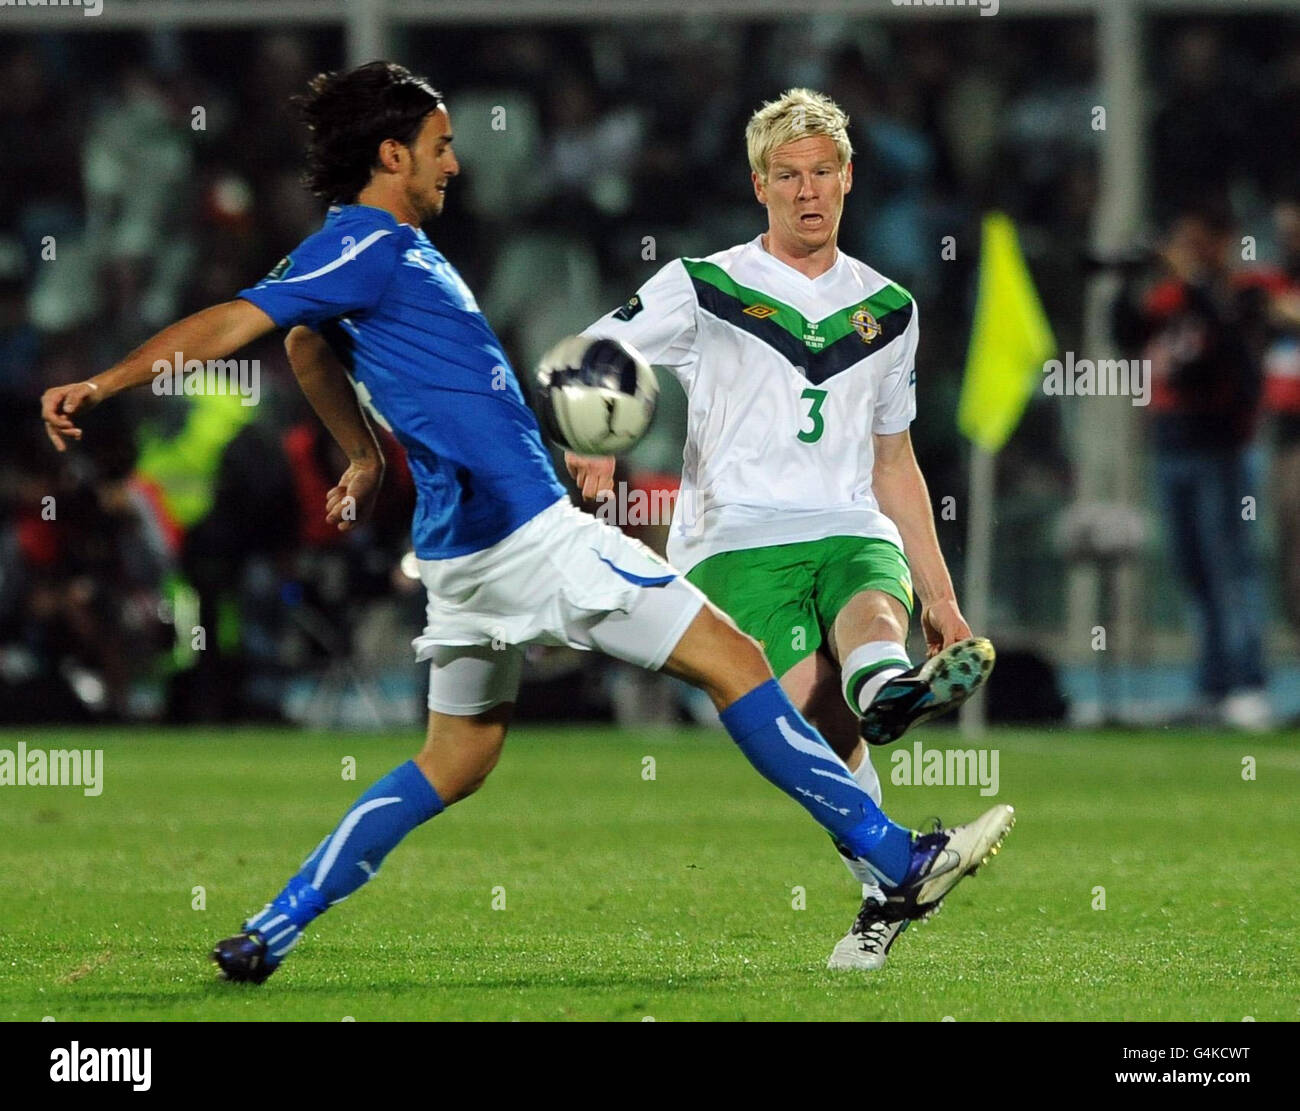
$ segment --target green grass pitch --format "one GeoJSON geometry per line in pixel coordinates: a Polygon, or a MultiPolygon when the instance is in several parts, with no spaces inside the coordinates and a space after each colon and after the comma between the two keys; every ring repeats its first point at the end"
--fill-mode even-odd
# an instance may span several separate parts
{"type": "MultiPolygon", "coordinates": [[[[262,987],[218,983],[207,950],[276,891],[362,789],[412,752],[419,736],[306,735],[269,730],[47,731],[0,733],[0,747],[102,747],[104,792],[91,799],[74,787],[0,786],[0,1019],[100,1020],[739,1019],[933,1020],[1124,1019],[1298,1020],[1300,897],[1300,753],[1284,735],[1244,738],[1192,732],[1096,733],[994,731],[983,745],[999,751],[998,799],[981,798],[977,787],[897,786],[889,782],[892,748],[877,751],[888,810],[901,821],[965,820],[997,800],[1014,803],[1020,819],[999,858],[951,894],[941,914],[900,938],[883,974],[828,973],[823,962],[856,911],[855,888],[825,837],[804,812],[756,775],[723,735],[704,732],[520,728],[509,738],[501,765],[480,793],[416,832],[387,859],[380,877],[316,922],[283,968],[262,987]],[[1243,757],[1254,757],[1255,779],[1243,778],[1243,757]],[[356,780],[343,779],[346,758],[356,759],[356,780]]],[[[929,747],[962,743],[950,730],[914,734],[929,747]]]]}

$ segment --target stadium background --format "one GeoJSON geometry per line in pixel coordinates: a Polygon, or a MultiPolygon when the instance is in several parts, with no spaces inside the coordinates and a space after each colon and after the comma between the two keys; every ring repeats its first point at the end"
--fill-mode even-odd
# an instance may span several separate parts
{"type": "MultiPolygon", "coordinates": [[[[407,647],[423,616],[415,582],[402,571],[409,490],[398,466],[376,525],[346,542],[320,528],[316,500],[336,463],[295,388],[276,337],[247,352],[263,369],[261,403],[137,396],[97,411],[83,448],[61,457],[49,449],[34,414],[41,389],[103,369],[160,326],[252,283],[318,222],[322,210],[299,186],[302,134],[285,102],[312,73],[384,54],[428,75],[447,94],[464,171],[432,236],[474,289],[522,377],[547,345],[622,301],[669,258],[710,253],[760,230],[740,134],[752,108],[793,83],[826,89],[850,112],[859,178],[846,210],[841,244],[912,290],[925,312],[914,440],[935,501],[966,498],[970,449],[953,422],[973,310],[980,215],[995,207],[1011,214],[1061,351],[1117,355],[1105,323],[1116,276],[1087,266],[1086,255],[1144,245],[1185,200],[1223,191],[1264,265],[1279,257],[1271,208],[1299,182],[1300,5],[1277,3],[1002,2],[994,19],[973,10],[818,2],[790,19],[776,5],[697,3],[424,4],[110,0],[93,19],[77,9],[4,9],[0,54],[0,305],[0,388],[7,419],[0,466],[0,716],[12,722],[278,720],[366,727],[419,721],[422,680],[407,647]],[[41,521],[41,499],[54,493],[62,506],[57,523],[41,521]],[[1110,105],[1106,130],[1090,125],[1096,104],[1110,105]],[[942,237],[955,236],[956,258],[940,258],[942,237]]],[[[993,718],[1176,720],[1193,708],[1191,634],[1149,477],[1142,411],[1123,399],[1047,398],[1038,393],[999,460],[990,631],[1004,653],[1003,687],[991,686],[993,718]],[[1072,558],[1061,533],[1070,506],[1099,500],[1133,507],[1147,526],[1104,614],[1095,565],[1072,558]],[[1105,654],[1092,649],[1092,629],[1104,619],[1111,637],[1105,654]]],[[[689,698],[575,653],[536,653],[520,712],[527,717],[708,718],[689,698]]],[[[1275,713],[1283,719],[1300,711],[1294,633],[1282,616],[1278,527],[1264,495],[1253,533],[1267,591],[1268,663],[1275,713]]],[[[650,488],[672,482],[682,432],[680,396],[671,382],[658,424],[619,478],[650,488]]],[[[941,542],[962,591],[967,521],[939,519],[941,542]]],[[[1266,413],[1251,450],[1262,493],[1267,493],[1273,440],[1266,413]]]]}
{"type": "MultiPolygon", "coordinates": [[[[683,692],[568,652],[536,654],[508,750],[486,789],[401,845],[374,884],[323,919],[268,987],[244,992],[214,981],[208,948],[258,906],[364,786],[410,755],[420,733],[424,678],[409,657],[424,607],[403,567],[410,493],[396,465],[375,525],[348,544],[319,530],[319,499],[336,466],[296,391],[278,337],[245,352],[262,366],[261,402],[126,396],[93,412],[85,441],[65,456],[53,452],[36,419],[40,390],[102,370],[161,325],[256,281],[321,217],[298,183],[302,138],[285,103],[311,73],[388,55],[428,75],[446,92],[464,168],[432,237],[464,274],[523,377],[542,348],[619,304],[674,254],[710,252],[758,233],[740,130],[753,107],[795,82],[827,89],[851,113],[858,172],[843,226],[843,245],[915,292],[923,313],[914,440],[937,507],[952,496],[960,512],[937,524],[963,600],[971,601],[973,450],[954,425],[975,304],[981,217],[996,207],[1011,215],[1061,353],[1116,356],[1108,312],[1122,274],[1085,259],[1140,256],[1187,201],[1225,193],[1263,268],[1282,260],[1274,206],[1300,183],[1300,0],[1001,0],[997,14],[862,1],[570,0],[104,0],[101,14],[0,4],[0,766],[22,747],[104,758],[100,788],[0,784],[0,1019],[351,1019],[1297,1019],[1299,896],[1277,878],[1297,871],[1295,728],[1246,735],[1192,722],[1194,641],[1155,487],[1149,413],[1120,398],[1035,397],[997,460],[988,630],[1002,653],[987,699],[996,724],[978,752],[1001,763],[995,794],[1021,817],[1007,851],[868,977],[827,972],[824,957],[856,912],[858,893],[818,829],[753,771],[683,692]],[[1100,504],[1138,514],[1104,517],[1101,536],[1130,552],[1107,572],[1066,547],[1073,507],[1100,504]],[[1092,728],[1109,715],[1150,728],[1092,728]]],[[[1284,618],[1283,495],[1266,477],[1296,439],[1294,417],[1265,412],[1249,447],[1262,496],[1249,532],[1262,563],[1269,686],[1279,721],[1300,711],[1295,633],[1284,618]]],[[[995,801],[973,782],[923,779],[911,742],[877,755],[889,813],[914,825],[937,813],[958,821],[995,801]]],[[[660,422],[619,477],[650,489],[672,485],[681,400],[668,389],[660,422]]],[[[1051,1060],[1077,1077],[1086,1039],[1056,1039],[1051,1060]]],[[[960,754],[951,731],[925,728],[915,745],[960,754]]]]}

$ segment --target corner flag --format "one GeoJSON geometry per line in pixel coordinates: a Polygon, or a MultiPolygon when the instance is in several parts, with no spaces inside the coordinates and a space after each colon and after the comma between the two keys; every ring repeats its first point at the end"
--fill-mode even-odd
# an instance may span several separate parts
{"type": "Polygon", "coordinates": [[[992,454],[1000,450],[1018,424],[1044,363],[1055,351],[1055,340],[1019,247],[1018,237],[1011,219],[1003,213],[993,212],[984,215],[976,310],[957,415],[958,429],[977,445],[992,454]]]}

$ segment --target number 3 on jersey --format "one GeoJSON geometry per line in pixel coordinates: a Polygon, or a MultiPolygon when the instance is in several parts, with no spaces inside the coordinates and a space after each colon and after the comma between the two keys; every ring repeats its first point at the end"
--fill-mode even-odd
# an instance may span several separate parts
{"type": "Polygon", "coordinates": [[[801,393],[800,398],[812,402],[806,415],[812,422],[811,428],[799,431],[796,438],[805,443],[815,443],[820,439],[824,431],[825,422],[821,410],[828,391],[814,388],[808,388],[801,393]]]}

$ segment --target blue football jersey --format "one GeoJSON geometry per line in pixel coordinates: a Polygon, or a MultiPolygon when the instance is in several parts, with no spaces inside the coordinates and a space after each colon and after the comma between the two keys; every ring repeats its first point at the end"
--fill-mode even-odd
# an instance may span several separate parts
{"type": "Polygon", "coordinates": [[[406,449],[418,496],[412,535],[417,556],[428,560],[464,555],[493,545],[565,494],[506,355],[464,281],[420,229],[401,223],[385,210],[365,205],[332,206],[321,229],[305,240],[262,281],[237,295],[260,307],[282,328],[304,323],[322,333],[353,378],[362,399],[406,449]]]}

